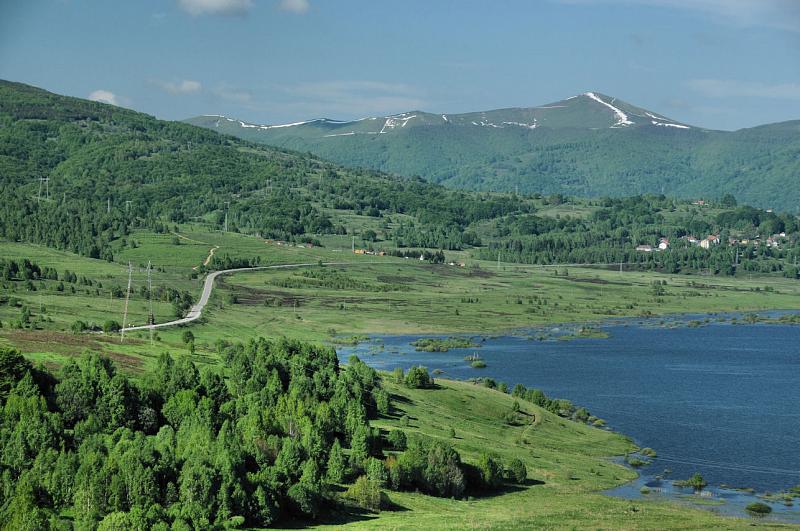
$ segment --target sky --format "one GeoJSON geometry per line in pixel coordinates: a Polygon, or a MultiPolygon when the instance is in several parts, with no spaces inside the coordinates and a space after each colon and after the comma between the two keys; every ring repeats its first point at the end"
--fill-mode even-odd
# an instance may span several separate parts
{"type": "Polygon", "coordinates": [[[315,118],[354,119],[417,110],[448,114],[503,108],[541,105],[588,91],[600,92],[695,126],[729,130],[800,118],[800,0],[160,0],[113,1],[101,0],[0,0],[0,78],[35,85],[53,92],[117,104],[170,120],[205,114],[220,114],[256,123],[275,124],[315,118]]]}

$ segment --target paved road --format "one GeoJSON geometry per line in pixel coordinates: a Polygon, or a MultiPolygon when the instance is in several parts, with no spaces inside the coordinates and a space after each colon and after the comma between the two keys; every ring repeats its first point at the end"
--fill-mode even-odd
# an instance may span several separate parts
{"type": "MultiPolygon", "coordinates": [[[[211,273],[206,277],[200,299],[189,311],[185,317],[171,321],[151,325],[131,326],[123,329],[124,332],[147,330],[179,325],[186,324],[196,320],[200,318],[203,310],[209,301],[215,280],[218,276],[232,273],[274,269],[286,269],[318,265],[319,261],[312,263],[285,264],[281,265],[263,266],[248,268],[239,268],[217,271],[211,273]]],[[[325,262],[321,265],[348,265],[354,262],[325,262]]]]}

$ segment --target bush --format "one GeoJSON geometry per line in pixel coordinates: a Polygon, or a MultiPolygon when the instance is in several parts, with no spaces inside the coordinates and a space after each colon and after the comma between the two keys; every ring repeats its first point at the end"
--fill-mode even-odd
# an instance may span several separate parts
{"type": "Polygon", "coordinates": [[[104,333],[112,333],[120,331],[121,327],[118,321],[112,320],[108,320],[104,322],[102,329],[103,328],[104,333]]]}
{"type": "Polygon", "coordinates": [[[396,384],[403,384],[404,382],[404,372],[402,368],[398,367],[392,371],[393,378],[396,384]]]}
{"type": "Polygon", "coordinates": [[[523,461],[518,458],[514,458],[510,463],[506,471],[507,478],[519,484],[524,483],[527,478],[527,469],[523,461]]]}
{"type": "Polygon", "coordinates": [[[441,441],[433,441],[426,439],[412,440],[406,451],[398,457],[396,464],[390,468],[390,480],[394,489],[419,490],[431,495],[443,497],[461,497],[466,487],[466,482],[462,468],[460,456],[450,445],[441,441]]]}
{"type": "Polygon", "coordinates": [[[695,491],[699,492],[707,486],[707,482],[699,473],[695,473],[689,480],[688,483],[695,491]]]}
{"type": "Polygon", "coordinates": [[[752,515],[757,516],[763,516],[768,514],[772,512],[772,508],[768,505],[764,503],[760,502],[752,502],[745,507],[746,511],[752,515]]]}
{"type": "Polygon", "coordinates": [[[358,506],[364,509],[377,512],[381,507],[381,492],[378,483],[369,479],[365,476],[360,476],[352,486],[348,488],[344,496],[358,506]]]}
{"type": "Polygon", "coordinates": [[[495,456],[490,455],[487,453],[483,453],[480,458],[477,467],[480,473],[481,480],[484,488],[491,489],[496,489],[501,486],[503,477],[503,467],[501,461],[495,456]]]}
{"type": "Polygon", "coordinates": [[[674,481],[674,485],[680,487],[689,487],[694,488],[695,492],[699,492],[708,485],[703,477],[699,473],[695,473],[690,479],[686,480],[682,480],[674,481]]]}
{"type": "Polygon", "coordinates": [[[386,468],[381,460],[372,457],[367,460],[366,469],[367,476],[370,481],[375,481],[379,487],[385,485],[388,478],[386,468]]]}
{"type": "Polygon", "coordinates": [[[418,366],[420,367],[411,367],[408,371],[405,377],[405,386],[411,389],[417,389],[428,388],[432,386],[433,382],[426,367],[418,366]]]}
{"type": "Polygon", "coordinates": [[[399,451],[405,450],[407,446],[407,437],[404,431],[396,429],[389,432],[387,436],[387,441],[392,448],[399,451]]]}

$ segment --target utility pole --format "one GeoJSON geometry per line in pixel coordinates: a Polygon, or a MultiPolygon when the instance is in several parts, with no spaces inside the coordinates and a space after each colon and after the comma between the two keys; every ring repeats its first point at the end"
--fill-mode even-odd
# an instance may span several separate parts
{"type": "Polygon", "coordinates": [[[498,251],[497,264],[497,269],[499,272],[500,268],[500,259],[501,255],[500,251],[498,251]]]}
{"type": "Polygon", "coordinates": [[[152,346],[154,337],[154,330],[153,326],[155,323],[154,319],[152,287],[151,272],[151,261],[148,261],[147,273],[148,291],[149,310],[148,321],[148,325],[150,325],[150,340],[152,346]]]}
{"type": "Polygon", "coordinates": [[[227,233],[228,231],[228,211],[230,203],[226,201],[224,204],[225,204],[225,209],[224,228],[224,232],[227,233]]]}
{"type": "Polygon", "coordinates": [[[37,204],[39,204],[41,200],[43,186],[44,186],[46,195],[45,199],[49,201],[49,177],[40,176],[39,181],[39,189],[37,195],[37,204]]]}
{"type": "Polygon", "coordinates": [[[354,255],[355,251],[355,235],[353,235],[352,238],[352,248],[351,250],[354,255]]]}
{"type": "Polygon", "coordinates": [[[121,329],[121,342],[125,341],[124,340],[124,332],[127,325],[127,318],[129,299],[131,289],[132,279],[132,265],[129,261],[128,273],[129,273],[126,295],[124,310],[123,321],[121,329]]]}
{"type": "Polygon", "coordinates": [[[111,201],[109,196],[107,199],[107,214],[110,214],[111,208],[111,201]]]}

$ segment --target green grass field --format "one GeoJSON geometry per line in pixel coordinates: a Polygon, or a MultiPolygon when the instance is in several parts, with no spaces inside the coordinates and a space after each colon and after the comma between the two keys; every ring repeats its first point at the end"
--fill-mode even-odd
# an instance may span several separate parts
{"type": "MultiPolygon", "coordinates": [[[[139,290],[146,285],[146,264],[153,261],[152,286],[167,286],[199,295],[203,283],[196,270],[207,259],[212,248],[217,256],[258,257],[261,264],[337,262],[345,265],[240,273],[220,278],[202,320],[191,325],[201,362],[215,363],[214,342],[219,339],[236,341],[258,336],[286,336],[317,341],[329,340],[332,335],[415,333],[498,333],[515,329],[564,322],[597,321],[613,317],[800,308],[800,283],[778,277],[713,277],[613,271],[600,269],[526,266],[475,261],[460,252],[447,253],[447,260],[464,261],[467,267],[436,265],[398,258],[351,254],[349,237],[328,236],[323,247],[291,246],[233,233],[220,233],[184,226],[180,228],[180,245],[174,245],[175,234],[136,233],[127,238],[137,244],[120,249],[113,264],[33,245],[1,242],[2,256],[12,259],[28,258],[41,265],[70,270],[95,281],[95,285],[57,291],[57,281],[34,281],[36,291],[28,291],[21,281],[4,282],[0,294],[15,298],[17,305],[0,305],[0,341],[18,346],[33,358],[55,364],[86,349],[111,350],[121,356],[131,356],[123,365],[145,369],[155,352],[183,350],[180,328],[161,328],[151,343],[149,332],[132,333],[123,345],[116,338],[75,336],[68,331],[75,320],[101,324],[110,318],[122,322],[124,298],[112,297],[112,288],[123,289],[127,283],[127,263],[134,265],[133,292],[129,302],[128,323],[141,324],[147,320],[148,302],[139,290]],[[22,305],[30,308],[34,328],[12,330],[9,325],[19,318],[22,305]],[[327,278],[314,280],[303,276],[315,271],[327,278]]],[[[157,323],[175,318],[171,303],[157,302],[153,306],[157,323]]]]}
{"type": "Polygon", "coordinates": [[[267,335],[281,334],[315,340],[325,340],[334,330],[337,334],[492,333],[546,324],[582,321],[597,321],[613,317],[800,308],[800,283],[778,278],[733,279],[573,268],[564,269],[510,266],[481,263],[479,268],[424,264],[411,260],[402,261],[371,257],[344,267],[326,267],[332,274],[350,281],[353,286],[344,288],[310,281],[298,270],[247,272],[226,278],[220,285],[205,323],[196,328],[201,337],[230,334],[234,337],[250,330],[267,335]],[[238,304],[227,304],[231,293],[237,294],[238,304]],[[375,291],[384,285],[389,291],[375,291]]]}

